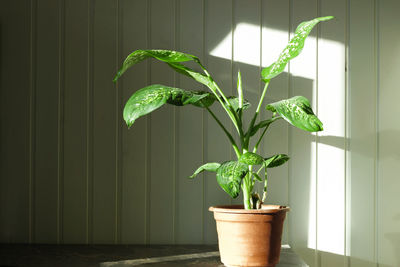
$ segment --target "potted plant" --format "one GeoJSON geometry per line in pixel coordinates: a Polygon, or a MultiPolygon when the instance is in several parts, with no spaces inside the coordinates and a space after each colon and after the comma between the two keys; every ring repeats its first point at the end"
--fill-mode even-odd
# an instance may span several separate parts
{"type": "Polygon", "coordinates": [[[266,105],[266,110],[271,111],[272,115],[268,120],[257,121],[270,80],[283,72],[288,62],[300,53],[304,45],[305,40],[315,25],[322,21],[331,20],[333,16],[326,16],[303,22],[297,28],[293,37],[274,63],[262,70],[261,77],[265,85],[254,114],[246,130],[241,116],[251,104],[245,100],[243,93],[240,72],[238,73],[237,96],[226,96],[197,57],[192,55],[180,52],[167,50],[136,50],[128,56],[114,78],[114,83],[130,67],[148,58],[153,58],[165,63],[174,70],[193,79],[209,88],[210,92],[202,91],[192,91],[156,84],[145,87],[135,92],[126,103],[123,113],[124,120],[129,128],[134,124],[135,120],[157,109],[166,103],[177,106],[192,105],[206,109],[216,121],[228,138],[237,156],[237,160],[229,160],[222,163],[213,162],[204,164],[198,168],[190,178],[194,178],[198,174],[204,171],[216,172],[216,179],[221,188],[233,198],[238,197],[241,189],[243,193],[243,205],[223,206],[210,207],[217,222],[217,227],[221,260],[225,265],[234,266],[275,266],[279,259],[283,221],[289,208],[284,206],[262,205],[267,195],[268,169],[280,166],[290,159],[286,154],[279,154],[267,157],[257,154],[260,143],[270,125],[278,120],[283,119],[294,126],[306,131],[314,132],[323,130],[322,122],[315,115],[308,100],[302,96],[297,96],[266,105]],[[231,121],[239,137],[237,142],[213,112],[210,108],[214,102],[219,102],[231,121]],[[202,72],[191,69],[182,63],[192,61],[198,64],[202,72]],[[262,197],[253,189],[256,182],[264,183],[262,197]],[[262,131],[253,148],[249,146],[251,139],[258,131],[262,131]],[[260,175],[260,170],[264,170],[264,180],[260,175]],[[252,170],[257,166],[259,170],[252,170]]]}

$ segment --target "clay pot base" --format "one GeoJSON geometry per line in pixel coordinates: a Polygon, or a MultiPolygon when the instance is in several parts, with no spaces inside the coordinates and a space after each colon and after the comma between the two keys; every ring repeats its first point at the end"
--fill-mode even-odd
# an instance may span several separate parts
{"type": "Polygon", "coordinates": [[[269,205],[263,205],[262,209],[254,210],[245,210],[242,205],[231,205],[229,206],[220,206],[210,207],[209,210],[214,212],[214,217],[217,224],[219,247],[222,262],[226,266],[253,266],[274,267],[279,261],[283,224],[286,214],[289,208],[285,206],[269,205]]]}

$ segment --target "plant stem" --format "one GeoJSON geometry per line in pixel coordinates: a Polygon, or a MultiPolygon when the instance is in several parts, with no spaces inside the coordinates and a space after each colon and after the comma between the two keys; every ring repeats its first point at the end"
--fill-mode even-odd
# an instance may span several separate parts
{"type": "Polygon", "coordinates": [[[252,209],[251,202],[251,193],[252,189],[251,188],[250,173],[243,178],[242,184],[243,200],[245,210],[252,209]]]}
{"type": "Polygon", "coordinates": [[[238,117],[232,106],[222,91],[205,68],[198,59],[196,61],[203,70],[206,75],[209,79],[211,83],[208,87],[213,92],[217,99],[223,107],[226,112],[231,119],[236,129],[240,136],[241,129],[242,128],[238,126],[238,117]],[[218,94],[219,93],[220,94],[225,102],[225,104],[222,100],[218,94]]]}
{"type": "Polygon", "coordinates": [[[262,103],[264,99],[265,95],[267,91],[268,86],[270,82],[269,78],[266,82],[261,96],[255,113],[252,119],[248,129],[247,134],[245,138],[245,147],[247,150],[249,143],[250,135],[251,129],[252,129],[254,125],[258,115],[261,108],[262,103]]]}
{"type": "Polygon", "coordinates": [[[268,180],[267,169],[265,169],[265,177],[264,184],[263,193],[262,202],[264,202],[267,196],[267,190],[268,180]]]}
{"type": "Polygon", "coordinates": [[[225,133],[230,141],[233,147],[238,158],[241,156],[239,155],[241,155],[237,145],[232,136],[226,129],[219,119],[216,116],[210,109],[209,107],[206,107],[207,110],[215,120],[225,133]]]}

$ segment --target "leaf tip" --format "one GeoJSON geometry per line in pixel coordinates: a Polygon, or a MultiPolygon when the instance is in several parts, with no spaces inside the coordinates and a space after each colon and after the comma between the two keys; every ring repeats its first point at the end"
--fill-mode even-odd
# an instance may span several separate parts
{"type": "Polygon", "coordinates": [[[121,75],[120,71],[119,70],[113,79],[113,82],[116,83],[120,77],[121,75]]]}

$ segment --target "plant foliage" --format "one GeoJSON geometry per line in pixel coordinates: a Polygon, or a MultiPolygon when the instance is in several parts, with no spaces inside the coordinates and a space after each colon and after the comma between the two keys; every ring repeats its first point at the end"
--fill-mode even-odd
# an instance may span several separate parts
{"type": "Polygon", "coordinates": [[[247,129],[244,129],[242,118],[243,112],[250,107],[250,103],[244,99],[240,72],[238,73],[237,96],[226,96],[197,57],[192,55],[180,52],[167,50],[136,50],[127,57],[114,78],[115,83],[129,68],[146,59],[152,58],[165,63],[175,71],[191,78],[207,87],[211,91],[193,91],[156,84],[145,87],[136,91],[128,100],[123,111],[123,117],[128,127],[132,126],[137,119],[156,110],[165,104],[169,104],[177,106],[193,105],[201,108],[205,108],[216,121],[228,138],[237,156],[237,160],[233,161],[205,163],[196,170],[190,178],[194,178],[203,171],[216,172],[216,179],[221,188],[233,198],[237,198],[242,188],[245,208],[250,209],[260,207],[254,203],[261,203],[260,195],[253,191],[255,182],[264,182],[263,202],[267,194],[267,169],[277,167],[287,162],[290,158],[284,154],[278,154],[265,158],[257,153],[258,147],[266,132],[273,123],[281,119],[300,129],[311,132],[323,131],[323,125],[312,110],[309,100],[302,96],[297,96],[266,105],[266,110],[271,111],[273,115],[268,119],[256,122],[271,79],[283,72],[288,62],[300,54],[304,46],[305,40],[315,25],[320,22],[330,20],[333,16],[326,16],[303,22],[297,27],[293,37],[281,53],[276,61],[261,71],[261,79],[266,83],[254,114],[247,129]],[[240,140],[235,140],[227,129],[210,108],[215,102],[219,102],[227,114],[236,130],[240,140]],[[189,61],[194,61],[200,68],[201,72],[191,69],[183,64],[189,61]],[[256,135],[258,140],[250,152],[250,139],[256,135]],[[264,168],[264,179],[258,173],[264,168]],[[252,171],[253,166],[260,166],[258,171],[252,171]]]}

